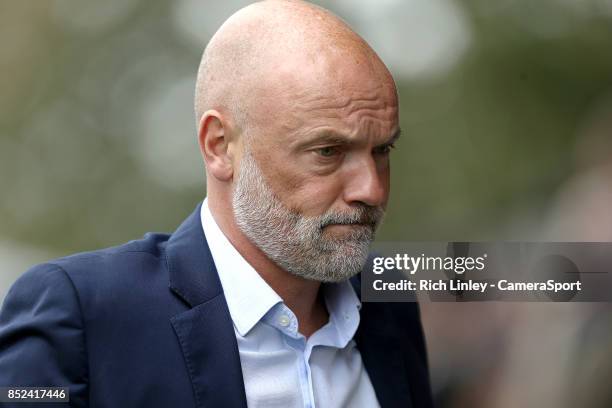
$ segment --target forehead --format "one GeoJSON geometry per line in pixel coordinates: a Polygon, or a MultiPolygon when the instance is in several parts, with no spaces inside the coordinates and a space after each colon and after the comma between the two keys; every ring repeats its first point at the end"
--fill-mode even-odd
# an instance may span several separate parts
{"type": "Polygon", "coordinates": [[[398,102],[394,83],[387,71],[376,70],[369,66],[341,61],[337,62],[325,60],[299,66],[288,64],[277,69],[276,81],[258,92],[258,103],[254,110],[255,119],[266,128],[266,136],[274,136],[275,142],[290,142],[306,133],[328,129],[354,137],[365,134],[384,137],[393,133],[398,126],[398,102]]]}
{"type": "Polygon", "coordinates": [[[319,131],[328,128],[343,134],[356,137],[363,134],[385,136],[392,132],[397,125],[397,105],[394,96],[382,87],[364,89],[356,88],[341,89],[330,92],[328,88],[326,92],[307,94],[295,99],[286,112],[286,117],[280,120],[288,130],[294,129],[298,133],[319,131]]]}

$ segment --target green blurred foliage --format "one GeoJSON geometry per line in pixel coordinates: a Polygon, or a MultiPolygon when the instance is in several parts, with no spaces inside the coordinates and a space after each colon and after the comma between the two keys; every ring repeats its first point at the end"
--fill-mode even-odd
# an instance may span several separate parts
{"type": "MultiPolygon", "coordinates": [[[[64,1],[5,2],[0,19],[1,75],[0,82],[0,235],[15,241],[46,248],[59,254],[102,247],[139,237],[147,230],[172,231],[204,195],[204,171],[199,159],[191,108],[192,94],[181,91],[193,81],[204,42],[189,40],[178,30],[174,1],[88,3],[64,1]],[[174,99],[162,100],[169,93],[174,99]]],[[[428,82],[397,77],[401,102],[402,138],[393,154],[392,196],[386,223],[379,236],[380,240],[504,239],[525,237],[509,235],[518,219],[529,225],[544,214],[557,189],[574,172],[573,151],[580,123],[596,101],[612,90],[612,13],[600,16],[595,8],[571,8],[563,1],[500,1],[496,6],[486,0],[459,2],[472,28],[471,46],[447,75],[428,82]],[[556,23],[542,32],[527,29],[552,21],[556,23]]],[[[395,52],[405,52],[399,32],[395,52]]],[[[335,2],[322,2],[333,9],[335,2]]]]}
{"type": "MultiPolygon", "coordinates": [[[[593,104],[612,89],[612,27],[610,18],[594,18],[576,26],[569,34],[554,38],[541,38],[525,30],[508,17],[509,11],[493,16],[479,16],[479,2],[473,1],[469,9],[473,25],[475,41],[467,55],[456,69],[440,83],[424,85],[400,84],[403,136],[395,162],[390,218],[397,221],[384,226],[384,238],[398,240],[463,240],[528,239],[509,232],[509,225],[520,217],[534,222],[547,212],[548,205],[556,190],[574,170],[573,153],[578,126],[593,104]]],[[[548,2],[551,11],[555,2],[548,2]]]]}

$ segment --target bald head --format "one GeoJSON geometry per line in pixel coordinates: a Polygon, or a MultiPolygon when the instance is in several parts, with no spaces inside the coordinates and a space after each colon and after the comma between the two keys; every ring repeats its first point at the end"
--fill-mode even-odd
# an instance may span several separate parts
{"type": "Polygon", "coordinates": [[[346,70],[358,70],[366,74],[375,75],[394,88],[393,81],[389,72],[369,45],[339,18],[326,10],[303,1],[267,0],[250,5],[238,11],[223,24],[210,41],[204,52],[198,73],[195,96],[196,127],[200,128],[200,122],[205,112],[214,109],[224,113],[239,132],[257,123],[263,114],[267,116],[265,106],[267,102],[277,103],[280,97],[290,98],[297,92],[312,92],[317,85],[326,87],[342,82],[346,70]]]}
{"type": "Polygon", "coordinates": [[[373,50],[339,18],[323,9],[302,1],[270,0],[250,5],[230,17],[212,38],[204,53],[198,76],[196,94],[196,116],[200,149],[206,165],[206,183],[208,204],[215,219],[231,242],[258,271],[283,276],[288,272],[302,279],[321,281],[343,279],[359,270],[387,202],[390,184],[390,151],[399,134],[397,94],[391,75],[373,50]]]}

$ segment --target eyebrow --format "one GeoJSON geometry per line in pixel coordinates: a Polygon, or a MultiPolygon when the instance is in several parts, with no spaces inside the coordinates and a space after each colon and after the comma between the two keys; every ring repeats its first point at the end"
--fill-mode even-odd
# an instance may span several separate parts
{"type": "Polygon", "coordinates": [[[402,132],[401,128],[398,127],[397,129],[392,135],[387,142],[382,145],[389,145],[395,143],[400,137],[402,132]]]}
{"type": "MultiPolygon", "coordinates": [[[[325,130],[316,135],[309,139],[299,143],[298,148],[302,148],[311,146],[320,143],[328,143],[333,144],[348,145],[355,144],[355,141],[349,137],[341,133],[337,132],[333,130],[325,130]]],[[[382,146],[386,146],[394,144],[400,137],[401,133],[401,129],[399,127],[386,141],[377,145],[376,147],[382,146]]]]}

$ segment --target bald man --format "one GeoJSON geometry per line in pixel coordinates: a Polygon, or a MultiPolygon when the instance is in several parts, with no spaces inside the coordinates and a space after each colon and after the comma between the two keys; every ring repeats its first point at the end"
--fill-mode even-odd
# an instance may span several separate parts
{"type": "Polygon", "coordinates": [[[0,315],[0,387],[68,387],[70,401],[65,407],[429,407],[431,403],[424,343],[416,304],[360,304],[359,274],[368,260],[368,248],[383,217],[389,194],[390,150],[399,135],[397,94],[392,76],[373,50],[342,21],[324,9],[303,2],[271,0],[252,4],[230,17],[212,38],[203,55],[197,79],[195,105],[199,145],[206,168],[207,198],[172,235],[150,234],[122,246],[68,257],[36,266],[22,276],[10,290],[0,315]]]}

